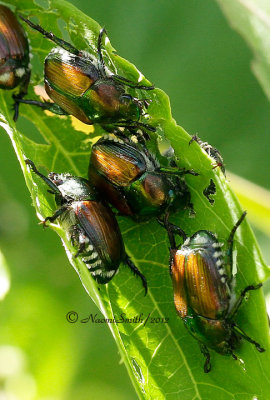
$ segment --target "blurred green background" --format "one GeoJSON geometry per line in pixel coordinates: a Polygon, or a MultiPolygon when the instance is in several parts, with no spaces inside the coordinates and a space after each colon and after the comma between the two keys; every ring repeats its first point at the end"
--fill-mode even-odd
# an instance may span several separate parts
{"type": "MultiPolygon", "coordinates": [[[[90,300],[68,260],[57,236],[49,229],[44,231],[38,224],[25,183],[8,136],[1,131],[0,138],[0,247],[7,261],[11,277],[11,288],[5,299],[0,305],[1,324],[0,339],[0,392],[12,393],[14,399],[96,399],[137,399],[136,395],[108,328],[101,324],[71,324],[66,321],[66,313],[71,310],[78,312],[80,318],[86,318],[91,312],[101,314],[90,300]]],[[[132,62],[158,87],[162,88],[170,97],[173,116],[190,134],[198,133],[200,137],[217,147],[223,155],[227,169],[270,190],[269,170],[270,128],[270,105],[250,69],[251,53],[239,35],[231,30],[217,5],[211,0],[172,0],[168,2],[160,0],[92,0],[88,2],[81,0],[71,2],[107,29],[112,44],[120,55],[132,62]]],[[[269,238],[260,231],[255,231],[266,260],[270,262],[269,238]]]]}

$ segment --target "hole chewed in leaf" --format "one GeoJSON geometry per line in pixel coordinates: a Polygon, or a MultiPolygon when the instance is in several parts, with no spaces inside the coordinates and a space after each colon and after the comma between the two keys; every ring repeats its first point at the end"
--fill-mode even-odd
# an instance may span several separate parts
{"type": "Polygon", "coordinates": [[[212,197],[213,196],[216,194],[216,186],[213,180],[211,178],[209,184],[203,191],[204,196],[205,196],[211,205],[213,205],[215,201],[212,197]]]}

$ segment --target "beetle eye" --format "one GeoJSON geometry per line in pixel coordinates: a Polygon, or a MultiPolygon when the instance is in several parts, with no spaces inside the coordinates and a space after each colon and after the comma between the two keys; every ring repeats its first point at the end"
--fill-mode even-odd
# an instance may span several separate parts
{"type": "Polygon", "coordinates": [[[49,179],[53,180],[54,179],[55,179],[56,174],[54,172],[50,172],[48,175],[49,179]]]}
{"type": "Polygon", "coordinates": [[[59,186],[63,184],[63,180],[60,174],[57,174],[53,172],[52,172],[48,174],[49,179],[57,186],[59,186]]]}
{"type": "Polygon", "coordinates": [[[127,94],[125,94],[120,97],[120,102],[123,104],[130,104],[132,101],[132,96],[127,94]]]}

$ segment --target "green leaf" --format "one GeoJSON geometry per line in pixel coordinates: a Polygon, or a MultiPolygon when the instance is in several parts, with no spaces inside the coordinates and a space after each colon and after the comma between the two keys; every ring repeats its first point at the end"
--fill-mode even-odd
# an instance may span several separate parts
{"type": "Polygon", "coordinates": [[[270,46],[270,4],[268,0],[217,0],[217,1],[234,29],[240,33],[246,41],[254,53],[254,59],[252,63],[252,69],[269,100],[270,100],[270,54],[269,50],[270,46]]]}
{"type": "MultiPolygon", "coordinates": [[[[187,400],[218,398],[224,400],[266,399],[269,392],[269,379],[266,372],[269,367],[269,348],[268,323],[262,291],[257,291],[251,294],[237,315],[237,323],[267,349],[266,353],[260,354],[248,343],[243,343],[236,353],[239,357],[239,361],[211,352],[212,372],[206,375],[203,370],[204,359],[195,340],[187,333],[182,322],[176,315],[173,302],[172,284],[168,271],[169,256],[167,234],[153,219],[139,224],[124,218],[118,218],[128,253],[147,279],[150,292],[145,296],[140,280],[135,278],[125,266],[121,266],[118,274],[109,284],[98,287],[82,262],[72,256],[75,252],[60,226],[51,223],[51,228],[57,232],[65,246],[70,261],[78,273],[84,287],[106,318],[117,319],[123,314],[130,319],[140,315],[144,323],[108,323],[139,397],[147,399],[176,399],[187,400]],[[150,313],[150,318],[145,322],[150,313]]],[[[97,127],[84,127],[84,131],[69,117],[50,116],[35,108],[21,105],[21,115],[34,124],[45,144],[29,139],[27,131],[19,132],[12,120],[10,93],[2,91],[0,95],[1,119],[0,124],[10,137],[23,171],[39,220],[52,214],[55,209],[54,200],[38,177],[31,174],[25,166],[24,158],[30,158],[40,167],[45,167],[48,171],[67,172],[86,177],[91,144],[101,132],[97,127]]],[[[191,218],[187,209],[171,216],[171,221],[180,225],[189,235],[200,229],[207,229],[217,233],[220,239],[225,241],[242,211],[236,198],[228,186],[224,176],[218,168],[212,169],[212,161],[196,142],[189,145],[190,136],[172,120],[168,98],[164,92],[158,89],[143,95],[153,101],[148,109],[151,123],[158,127],[157,138],[159,143],[165,137],[169,139],[179,160],[179,167],[192,168],[200,173],[200,177],[188,176],[187,179],[197,217],[191,218]],[[217,190],[214,206],[210,205],[203,193],[211,178],[215,182],[217,190]]],[[[24,16],[37,18],[41,25],[68,40],[67,31],[74,45],[82,49],[95,50],[97,37],[100,26],[71,5],[61,0],[43,1],[17,0],[13,2],[24,16]]],[[[237,231],[235,243],[237,271],[236,278],[236,296],[247,285],[263,281],[269,276],[269,270],[264,263],[256,242],[246,220],[237,231]]],[[[28,33],[34,53],[34,73],[32,79],[35,83],[42,82],[42,67],[45,57],[52,45],[39,34],[28,29],[28,33]]],[[[130,79],[138,79],[140,74],[135,67],[115,54],[110,43],[106,43],[106,62],[120,74],[130,79]]],[[[157,151],[155,137],[149,145],[157,151]]],[[[28,98],[32,98],[34,94],[31,88],[28,98]]],[[[141,96],[139,91],[135,94],[141,96]]]]}

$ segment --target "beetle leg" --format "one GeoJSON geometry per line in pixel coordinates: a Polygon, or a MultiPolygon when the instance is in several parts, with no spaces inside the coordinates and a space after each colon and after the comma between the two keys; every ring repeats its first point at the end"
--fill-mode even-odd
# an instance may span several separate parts
{"type": "MultiPolygon", "coordinates": [[[[150,136],[149,135],[146,131],[142,129],[140,131],[136,128],[138,127],[129,127],[128,132],[127,132],[126,128],[123,132],[119,129],[118,128],[114,130],[114,134],[124,140],[128,140],[128,141],[132,140],[132,138],[130,139],[127,138],[131,135],[130,134],[134,135],[139,143],[144,146],[145,144],[146,141],[150,140],[150,136]]],[[[144,147],[145,151],[147,151],[148,150],[144,147]]]]}
{"type": "Polygon", "coordinates": [[[174,168],[162,167],[161,166],[158,170],[159,172],[171,175],[176,175],[180,176],[184,175],[189,174],[196,176],[200,175],[196,172],[192,169],[190,170],[183,169],[179,169],[175,170],[174,168]]]}
{"type": "Polygon", "coordinates": [[[147,109],[151,103],[153,101],[150,99],[138,99],[134,97],[133,100],[133,101],[137,103],[141,111],[142,111],[141,115],[145,115],[148,114],[143,111],[144,108],[147,109]]]}
{"type": "Polygon", "coordinates": [[[198,134],[197,136],[196,134],[192,136],[190,142],[189,140],[189,144],[190,146],[192,142],[195,141],[200,145],[202,144],[202,142],[200,138],[199,139],[198,134]]]}
{"type": "Polygon", "coordinates": [[[102,39],[104,34],[108,34],[107,33],[105,28],[102,28],[99,33],[97,45],[97,51],[99,58],[99,71],[103,77],[106,77],[105,65],[101,49],[102,45],[102,39]]]}
{"type": "Polygon", "coordinates": [[[245,210],[243,213],[232,229],[232,230],[228,239],[228,245],[231,246],[232,246],[234,236],[237,229],[243,221],[246,216],[247,212],[245,210]]]}
{"type": "Polygon", "coordinates": [[[167,230],[168,235],[170,244],[170,248],[172,249],[176,249],[177,248],[175,240],[174,233],[172,228],[173,224],[172,224],[167,221],[165,221],[166,216],[165,216],[163,221],[162,219],[158,217],[157,220],[158,223],[167,230]]]}
{"type": "Polygon", "coordinates": [[[145,128],[150,131],[152,132],[156,132],[156,128],[148,124],[136,121],[134,122],[135,126],[136,127],[140,127],[145,128]]]}
{"type": "Polygon", "coordinates": [[[52,222],[53,222],[62,214],[66,211],[66,207],[64,206],[63,205],[60,209],[56,210],[56,212],[51,216],[46,217],[41,223],[43,224],[43,227],[47,227],[46,223],[47,221],[52,222]]]}
{"type": "Polygon", "coordinates": [[[232,229],[228,239],[227,241],[228,245],[228,251],[229,263],[232,267],[233,261],[233,256],[232,258],[233,252],[233,242],[235,233],[237,229],[243,221],[246,216],[247,212],[245,210],[241,216],[232,229]]]}
{"type": "MultiPolygon", "coordinates": [[[[143,146],[144,146],[144,150],[150,158],[150,154],[148,150],[145,146],[145,144],[150,138],[149,134],[147,133],[145,129],[140,128],[139,130],[137,126],[133,126],[135,127],[128,127],[129,133],[135,136],[138,142],[143,146]]],[[[132,138],[131,139],[132,141],[132,138]]]]}
{"type": "Polygon", "coordinates": [[[118,82],[123,83],[127,86],[132,88],[144,90],[153,90],[156,88],[152,85],[153,86],[149,86],[141,85],[135,82],[121,76],[113,74],[110,78],[118,82]]]}
{"type": "Polygon", "coordinates": [[[18,107],[17,103],[29,104],[32,105],[37,106],[45,110],[51,111],[53,113],[59,115],[68,115],[60,106],[55,103],[47,102],[42,102],[40,101],[23,99],[15,95],[13,95],[13,98],[15,102],[17,107],[18,107]]]}
{"type": "MultiPolygon", "coordinates": [[[[114,126],[119,127],[123,127],[129,129],[129,130],[133,130],[139,127],[143,127],[152,132],[156,132],[156,128],[148,124],[137,121],[124,121],[116,124],[114,124],[114,126]]],[[[132,131],[130,132],[133,133],[132,131]]]]}
{"type": "Polygon", "coordinates": [[[29,70],[28,72],[25,76],[24,81],[21,86],[20,90],[18,94],[12,96],[14,100],[14,107],[13,105],[14,110],[14,114],[13,118],[14,122],[16,122],[18,118],[19,114],[19,103],[18,99],[22,99],[27,93],[30,80],[31,73],[29,70]]]}
{"type": "Polygon", "coordinates": [[[76,55],[80,56],[81,52],[69,43],[61,39],[56,36],[51,32],[49,32],[43,29],[40,25],[32,23],[31,21],[25,18],[21,15],[20,14],[20,18],[25,22],[33,29],[38,31],[39,32],[45,37],[53,42],[58,46],[75,55],[76,55]]]}
{"type": "Polygon", "coordinates": [[[209,373],[211,371],[210,354],[208,349],[204,344],[200,343],[199,344],[201,353],[203,354],[206,359],[205,360],[204,367],[204,371],[205,373],[209,373]]]}
{"type": "Polygon", "coordinates": [[[30,159],[26,159],[25,162],[26,165],[30,166],[30,167],[34,173],[38,175],[52,190],[51,193],[53,192],[53,194],[61,194],[61,193],[58,187],[48,178],[44,175],[38,171],[34,163],[30,159]]]}
{"type": "Polygon", "coordinates": [[[144,276],[133,263],[127,255],[124,261],[128,266],[134,273],[136,275],[140,277],[142,281],[143,286],[145,290],[145,295],[147,294],[147,290],[148,290],[147,286],[147,282],[145,277],[144,276]]]}
{"type": "Polygon", "coordinates": [[[72,225],[70,231],[71,232],[70,239],[72,246],[75,246],[77,244],[77,240],[78,232],[77,225],[72,225]]]}
{"type": "Polygon", "coordinates": [[[157,222],[166,229],[169,237],[170,245],[171,249],[177,249],[177,248],[174,236],[176,234],[183,238],[183,242],[184,241],[187,239],[187,235],[186,234],[181,228],[176,225],[169,222],[168,220],[169,216],[169,212],[166,212],[163,221],[161,218],[157,218],[157,222]]]}
{"type": "Polygon", "coordinates": [[[73,256],[76,258],[82,253],[84,252],[85,248],[85,241],[84,243],[80,243],[79,248],[75,255],[73,256]]]}
{"type": "Polygon", "coordinates": [[[262,287],[262,283],[257,284],[259,285],[250,285],[245,288],[241,293],[240,296],[236,302],[232,309],[228,315],[228,319],[232,320],[234,316],[238,311],[239,307],[240,307],[247,292],[251,291],[252,290],[256,290],[262,287]]]}
{"type": "Polygon", "coordinates": [[[238,335],[240,336],[247,341],[254,345],[259,352],[264,352],[265,350],[265,349],[261,347],[259,343],[258,343],[248,336],[247,336],[245,332],[235,324],[232,325],[232,330],[238,335]]]}
{"type": "Polygon", "coordinates": [[[223,163],[224,162],[218,161],[216,159],[215,163],[212,163],[212,169],[216,169],[216,168],[220,167],[221,170],[224,175],[226,176],[226,172],[225,167],[223,163]]]}

